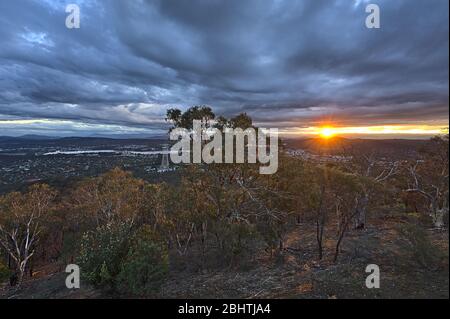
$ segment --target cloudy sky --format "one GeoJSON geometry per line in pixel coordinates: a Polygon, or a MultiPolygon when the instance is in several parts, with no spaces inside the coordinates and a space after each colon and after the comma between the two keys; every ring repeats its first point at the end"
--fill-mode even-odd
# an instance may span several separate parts
{"type": "Polygon", "coordinates": [[[305,132],[308,128],[329,124],[351,128],[360,127],[401,128],[429,131],[448,125],[448,44],[448,0],[373,0],[381,9],[381,29],[366,29],[366,0],[221,0],[138,0],[134,1],[106,0],[61,1],[55,0],[1,0],[0,5],[0,135],[42,134],[48,135],[137,134],[161,134],[168,128],[163,118],[168,107],[186,108],[198,104],[211,105],[217,114],[229,116],[242,112],[248,112],[261,127],[277,127],[289,133],[305,132]],[[79,29],[66,29],[66,6],[69,2],[80,6],[81,24],[79,29]]]}

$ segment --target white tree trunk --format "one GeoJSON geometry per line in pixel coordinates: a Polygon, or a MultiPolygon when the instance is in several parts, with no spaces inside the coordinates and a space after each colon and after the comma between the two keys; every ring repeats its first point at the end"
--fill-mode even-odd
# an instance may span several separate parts
{"type": "Polygon", "coordinates": [[[434,227],[438,228],[442,228],[445,226],[444,223],[444,219],[445,215],[449,213],[448,210],[448,208],[441,208],[443,209],[439,209],[435,210],[435,212],[431,214],[432,220],[433,218],[433,223],[434,227]]]}

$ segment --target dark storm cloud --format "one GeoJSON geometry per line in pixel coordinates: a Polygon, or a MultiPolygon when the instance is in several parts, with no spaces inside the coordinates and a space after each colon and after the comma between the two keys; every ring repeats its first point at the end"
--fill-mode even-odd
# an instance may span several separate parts
{"type": "Polygon", "coordinates": [[[162,128],[165,109],[172,105],[184,108],[196,104],[210,104],[218,113],[229,115],[242,111],[250,113],[258,122],[285,127],[308,125],[330,117],[348,124],[416,123],[448,120],[448,0],[417,0],[375,1],[381,8],[381,29],[366,29],[364,22],[366,1],[229,0],[77,1],[18,1],[0,2],[0,116],[70,120],[102,124],[114,124],[136,127],[162,128]],[[70,29],[64,27],[66,3],[79,3],[81,10],[81,29],[70,29]]]}

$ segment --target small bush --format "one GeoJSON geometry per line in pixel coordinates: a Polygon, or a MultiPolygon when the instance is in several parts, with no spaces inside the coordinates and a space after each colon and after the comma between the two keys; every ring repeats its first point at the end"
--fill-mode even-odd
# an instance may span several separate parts
{"type": "Polygon", "coordinates": [[[10,276],[12,275],[12,271],[5,265],[0,261],[0,283],[4,282],[8,280],[9,280],[10,276]]]}
{"type": "Polygon", "coordinates": [[[122,269],[118,277],[119,286],[123,292],[130,293],[136,295],[148,295],[156,291],[158,291],[168,271],[168,252],[166,246],[158,241],[148,229],[144,228],[137,233],[129,250],[127,256],[122,265],[122,269]]]}
{"type": "Polygon", "coordinates": [[[108,224],[90,232],[85,233],[82,239],[80,256],[78,261],[81,268],[82,276],[91,283],[121,293],[136,295],[146,295],[158,290],[168,270],[168,253],[165,247],[148,228],[144,227],[133,234],[127,224],[108,224]]]}
{"type": "Polygon", "coordinates": [[[254,227],[244,223],[219,222],[212,225],[211,228],[213,232],[219,235],[222,240],[220,248],[221,252],[223,258],[233,261],[235,258],[242,257],[250,252],[252,243],[258,235],[254,227]]]}
{"type": "Polygon", "coordinates": [[[121,265],[128,252],[128,245],[130,230],[128,225],[122,223],[120,224],[109,224],[97,228],[96,230],[85,233],[82,238],[80,255],[78,261],[81,268],[81,272],[82,276],[94,285],[113,287],[115,283],[114,278],[121,272],[121,265]]]}
{"type": "Polygon", "coordinates": [[[421,227],[415,224],[407,224],[400,227],[399,231],[402,236],[402,240],[404,243],[407,250],[412,254],[413,260],[417,262],[421,266],[427,268],[435,268],[440,261],[443,255],[439,248],[434,246],[430,240],[425,230],[421,227]]]}

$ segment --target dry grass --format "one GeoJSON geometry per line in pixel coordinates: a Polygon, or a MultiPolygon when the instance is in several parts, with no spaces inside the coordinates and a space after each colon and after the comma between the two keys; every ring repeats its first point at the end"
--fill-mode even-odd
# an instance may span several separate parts
{"type": "MultiPolygon", "coordinates": [[[[251,267],[244,263],[239,266],[214,267],[209,270],[186,266],[184,270],[171,272],[159,294],[151,297],[162,298],[332,298],[449,298],[448,285],[449,270],[448,253],[448,232],[428,229],[427,235],[433,247],[444,253],[432,269],[425,268],[411,258],[411,253],[402,246],[398,229],[399,224],[406,223],[406,219],[391,218],[384,216],[370,221],[368,229],[361,231],[351,231],[344,240],[337,264],[331,262],[334,249],[334,228],[325,229],[327,238],[325,242],[324,257],[322,261],[318,261],[316,247],[314,226],[305,224],[299,225],[289,233],[285,241],[285,249],[282,255],[276,258],[270,258],[269,254],[263,253],[256,259],[251,259],[251,267]],[[366,289],[365,284],[365,267],[371,263],[379,264],[381,271],[381,289],[366,289]]],[[[0,291],[0,295],[6,298],[102,298],[113,297],[85,285],[80,290],[70,291],[64,286],[65,273],[57,273],[57,266],[48,266],[37,270],[36,277],[26,282],[20,291],[14,292],[4,284],[0,291]]]]}

